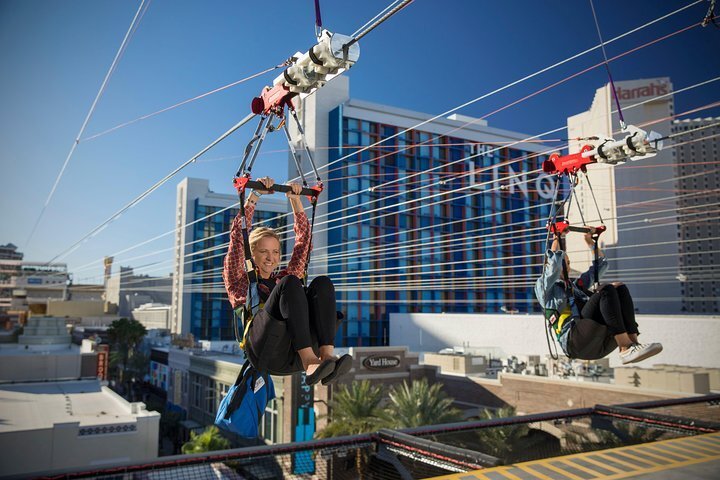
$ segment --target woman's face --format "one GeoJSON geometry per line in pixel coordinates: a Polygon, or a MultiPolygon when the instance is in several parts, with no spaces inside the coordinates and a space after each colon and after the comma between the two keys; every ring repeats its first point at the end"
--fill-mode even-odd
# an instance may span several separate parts
{"type": "Polygon", "coordinates": [[[262,278],[269,278],[272,273],[278,265],[280,261],[280,242],[276,239],[272,237],[263,237],[258,241],[252,253],[253,259],[259,271],[262,278]]]}

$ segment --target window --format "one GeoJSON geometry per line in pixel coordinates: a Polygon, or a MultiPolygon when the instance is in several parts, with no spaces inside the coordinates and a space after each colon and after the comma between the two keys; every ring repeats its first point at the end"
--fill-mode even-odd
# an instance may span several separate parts
{"type": "Polygon", "coordinates": [[[279,440],[278,423],[279,425],[279,416],[278,399],[274,399],[269,402],[265,409],[263,420],[260,426],[260,436],[271,443],[277,443],[279,440]]]}
{"type": "Polygon", "coordinates": [[[202,394],[203,390],[202,386],[197,377],[193,377],[193,388],[192,392],[191,405],[194,407],[200,408],[201,404],[202,394]]]}
{"type": "Polygon", "coordinates": [[[205,389],[204,408],[205,412],[214,415],[216,411],[217,406],[215,402],[215,391],[213,387],[208,387],[205,389]]]}

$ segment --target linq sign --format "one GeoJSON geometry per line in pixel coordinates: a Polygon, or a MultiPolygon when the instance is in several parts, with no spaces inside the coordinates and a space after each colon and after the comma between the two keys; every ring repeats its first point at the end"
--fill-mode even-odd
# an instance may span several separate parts
{"type": "Polygon", "coordinates": [[[365,368],[373,370],[377,370],[388,369],[397,367],[400,363],[400,359],[398,357],[390,356],[381,356],[378,355],[365,358],[362,363],[365,368]]]}

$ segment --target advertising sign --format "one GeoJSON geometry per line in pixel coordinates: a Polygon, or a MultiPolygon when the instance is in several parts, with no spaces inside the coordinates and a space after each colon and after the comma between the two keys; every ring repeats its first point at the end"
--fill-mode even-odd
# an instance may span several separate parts
{"type": "Polygon", "coordinates": [[[103,380],[107,380],[108,367],[109,359],[109,346],[104,344],[96,345],[97,355],[97,364],[96,375],[98,379],[103,380]]]}
{"type": "Polygon", "coordinates": [[[366,368],[372,370],[380,370],[394,368],[400,365],[400,358],[394,356],[378,355],[374,355],[363,359],[362,365],[366,368]]]}

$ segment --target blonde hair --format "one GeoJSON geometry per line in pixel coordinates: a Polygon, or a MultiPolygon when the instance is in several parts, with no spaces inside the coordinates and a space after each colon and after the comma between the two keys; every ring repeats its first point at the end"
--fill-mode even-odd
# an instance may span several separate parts
{"type": "Polygon", "coordinates": [[[266,227],[260,227],[252,230],[249,236],[249,240],[251,252],[254,253],[255,248],[257,244],[261,239],[270,237],[276,239],[280,244],[280,237],[274,229],[266,227]]]}

